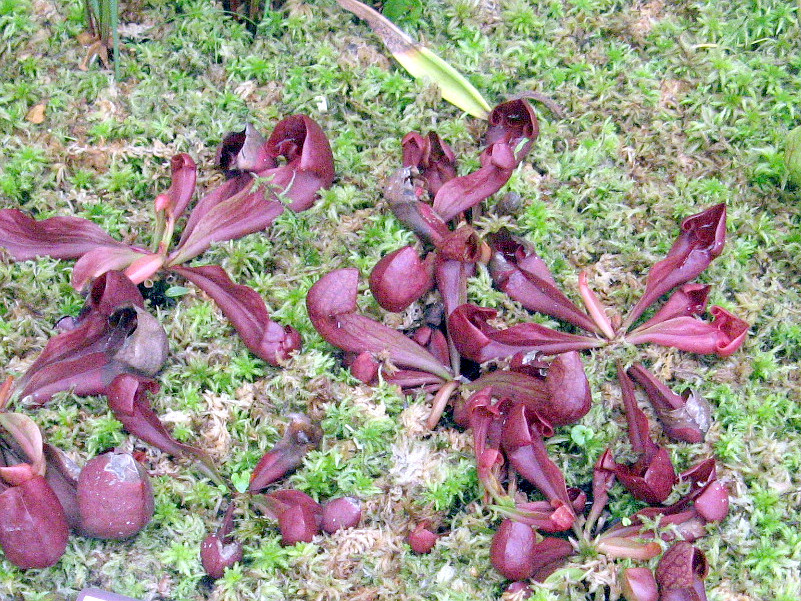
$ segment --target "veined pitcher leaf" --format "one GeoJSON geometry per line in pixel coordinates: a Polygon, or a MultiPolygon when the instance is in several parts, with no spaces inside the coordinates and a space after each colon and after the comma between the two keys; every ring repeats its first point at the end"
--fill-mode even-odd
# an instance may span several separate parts
{"type": "Polygon", "coordinates": [[[341,6],[367,22],[373,30],[378,35],[395,58],[411,75],[418,79],[429,79],[438,85],[444,99],[473,116],[485,120],[490,112],[490,106],[477,89],[462,75],[449,64],[427,48],[416,42],[384,16],[357,0],[337,0],[341,6]]]}

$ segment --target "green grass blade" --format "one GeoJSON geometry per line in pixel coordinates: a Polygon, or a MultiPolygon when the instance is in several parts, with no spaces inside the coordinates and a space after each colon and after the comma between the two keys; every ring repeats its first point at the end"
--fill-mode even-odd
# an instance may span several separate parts
{"type": "Polygon", "coordinates": [[[101,12],[100,9],[99,0],[86,0],[88,1],[88,5],[93,12],[94,15],[96,19],[98,19],[101,12]]]}
{"type": "Polygon", "coordinates": [[[119,4],[118,0],[108,0],[110,11],[110,24],[113,46],[114,75],[115,81],[119,81],[119,54],[120,41],[118,27],[119,29],[119,4]]]}
{"type": "Polygon", "coordinates": [[[86,0],[86,9],[87,25],[92,35],[99,35],[99,31],[100,27],[99,23],[100,17],[100,8],[98,0],[86,0]]]}
{"type": "Polygon", "coordinates": [[[101,0],[100,5],[99,22],[100,36],[101,40],[107,40],[110,35],[111,11],[110,0],[101,0]]]}
{"type": "Polygon", "coordinates": [[[373,9],[356,0],[337,0],[342,7],[366,21],[383,42],[399,63],[414,77],[420,79],[429,79],[439,86],[444,99],[477,118],[486,119],[490,110],[490,106],[477,89],[460,73],[448,63],[427,48],[416,42],[385,17],[373,9]]]}

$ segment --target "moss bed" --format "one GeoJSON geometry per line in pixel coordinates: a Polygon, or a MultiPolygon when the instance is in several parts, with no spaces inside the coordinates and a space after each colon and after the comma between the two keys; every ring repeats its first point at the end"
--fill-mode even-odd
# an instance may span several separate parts
{"type": "MultiPolygon", "coordinates": [[[[218,522],[225,494],[185,462],[175,460],[125,434],[102,398],[59,393],[44,409],[27,409],[50,440],[80,462],[111,446],[142,452],[156,492],[155,518],[143,532],[124,543],[72,537],[65,555],[54,568],[21,572],[0,556],[0,599],[72,599],[84,586],[96,586],[141,599],[479,600],[500,598],[507,583],[489,566],[489,544],[499,517],[481,502],[470,436],[446,422],[432,432],[426,429],[427,398],[401,396],[393,386],[365,387],[344,371],[336,351],[318,336],[305,313],[304,294],[319,277],[337,267],[358,267],[365,277],[380,256],[414,239],[391,215],[381,194],[386,179],[400,164],[400,139],[408,132],[436,129],[462,160],[461,173],[473,168],[483,124],[441,100],[435,85],[415,81],[390,58],[376,35],[330,0],[268,5],[254,39],[211,0],[123,1],[119,79],[96,64],[81,72],[83,3],[42,0],[0,0],[0,204],[44,216],[73,214],[91,219],[124,240],[149,231],[153,197],[169,184],[169,157],[188,151],[199,165],[199,188],[207,189],[222,177],[213,165],[215,148],[225,133],[252,122],[265,132],[290,113],[308,113],[330,137],[338,177],[316,206],[301,214],[283,214],[268,232],[215,246],[202,257],[260,292],[275,318],[300,330],[305,349],[280,370],[251,355],[214,304],[194,289],[150,304],[170,336],[171,352],[153,405],[178,438],[209,450],[229,480],[245,483],[258,458],[279,438],[289,412],[304,412],[322,423],[324,442],[287,482],[319,499],[349,494],[364,500],[365,514],[361,527],[283,548],[275,523],[249,508],[238,518],[236,534],[245,544],[245,561],[212,585],[199,561],[199,542],[218,522]],[[426,518],[447,531],[430,555],[413,555],[404,539],[412,525],[426,518]],[[44,104],[43,122],[30,110],[44,104]]],[[[801,34],[798,5],[781,0],[759,2],[580,0],[433,0],[410,12],[402,26],[457,68],[494,104],[524,90],[537,90],[564,107],[562,119],[538,105],[542,134],[505,189],[519,193],[523,205],[507,224],[534,244],[567,291],[583,268],[605,303],[627,307],[640,296],[648,266],[666,254],[682,218],[721,201],[729,208],[727,249],[699,279],[714,285],[711,299],[752,324],[744,348],[725,360],[649,346],[639,354],[675,387],[692,386],[712,402],[715,421],[703,445],[670,444],[678,470],[714,454],[731,493],[731,514],[698,543],[710,561],[710,600],[801,599],[801,369],[801,192],[784,181],[783,140],[801,119],[801,34]]],[[[5,253],[0,256],[0,363],[3,375],[21,375],[42,350],[59,316],[76,313],[84,300],[68,285],[73,262],[45,259],[15,263],[5,253]]],[[[611,356],[601,351],[584,354],[595,405],[579,426],[561,428],[548,446],[571,486],[589,483],[595,459],[605,447],[622,448],[625,429],[611,356]]],[[[621,563],[584,552],[537,590],[533,599],[556,601],[614,598],[621,563]]],[[[526,316],[481,274],[470,282],[470,300],[505,309],[512,322],[526,316]]],[[[367,292],[358,301],[365,312],[395,326],[420,319],[419,305],[398,316],[385,313],[367,292]]],[[[612,490],[612,516],[623,517],[642,506],[618,485],[612,490]]]]}

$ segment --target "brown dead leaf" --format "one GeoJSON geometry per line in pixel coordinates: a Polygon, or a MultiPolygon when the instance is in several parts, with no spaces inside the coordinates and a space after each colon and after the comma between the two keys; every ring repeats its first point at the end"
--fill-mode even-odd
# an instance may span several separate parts
{"type": "Polygon", "coordinates": [[[44,122],[45,118],[45,111],[46,103],[40,103],[35,105],[30,109],[26,115],[25,119],[30,122],[34,124],[40,124],[44,122]]]}
{"type": "Polygon", "coordinates": [[[97,41],[97,36],[87,31],[82,31],[84,32],[79,33],[77,37],[77,41],[83,46],[87,46],[97,41]]]}

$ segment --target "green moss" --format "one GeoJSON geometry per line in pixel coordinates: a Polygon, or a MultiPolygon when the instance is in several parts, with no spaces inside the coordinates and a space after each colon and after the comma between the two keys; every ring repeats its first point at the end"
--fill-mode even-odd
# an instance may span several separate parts
{"type": "Polygon", "coordinates": [[[42,148],[23,147],[11,150],[7,148],[8,158],[0,171],[0,195],[7,197],[16,203],[23,204],[29,202],[32,192],[37,189],[43,176],[46,163],[45,153],[42,148]]]}
{"type": "MultiPolygon", "coordinates": [[[[62,7],[22,0],[0,0],[0,155],[0,203],[46,216],[76,214],[90,218],[119,239],[143,238],[155,193],[170,185],[166,161],[173,152],[188,151],[198,160],[201,191],[212,186],[214,148],[224,134],[252,120],[266,131],[284,115],[303,111],[319,121],[332,141],[338,178],[316,207],[298,216],[285,212],[268,232],[213,247],[202,262],[221,262],[237,282],[250,284],[262,295],[275,319],[299,329],[305,350],[280,371],[253,357],[207,297],[175,280],[178,304],[157,309],[172,342],[170,362],[159,377],[163,389],[153,400],[157,412],[187,411],[192,419],[173,428],[176,436],[203,447],[219,418],[229,439],[217,441],[222,472],[243,487],[260,455],[277,440],[288,411],[306,410],[321,419],[326,439],[287,482],[320,498],[349,493],[374,503],[362,526],[366,540],[380,528],[389,549],[400,549],[409,512],[437,512],[452,529],[426,558],[368,546],[361,561],[335,579],[328,563],[341,539],[325,537],[294,549],[280,546],[274,523],[241,504],[236,531],[246,540],[247,560],[214,585],[214,598],[316,599],[332,590],[342,598],[496,599],[505,586],[486,561],[492,524],[481,508],[472,457],[449,446],[460,435],[443,426],[430,436],[399,425],[425,398],[408,399],[386,383],[367,390],[340,367],[339,355],[311,327],[304,305],[305,292],[326,270],[356,265],[365,277],[379,257],[415,240],[388,212],[382,197],[386,178],[400,165],[400,138],[410,130],[437,130],[455,149],[463,174],[478,166],[477,137],[484,128],[437,98],[434,88],[407,76],[363,23],[344,14],[333,1],[268,8],[254,38],[207,0],[127,5],[122,21],[149,28],[124,38],[118,83],[95,63],[87,73],[75,70],[85,51],[74,40],[83,27],[80,3],[62,7]],[[411,440],[435,460],[430,480],[394,487],[393,451],[411,440]],[[46,102],[46,122],[38,126],[24,119],[31,107],[46,102]]],[[[541,137],[506,189],[520,194],[524,207],[506,221],[532,243],[573,299],[576,274],[600,261],[599,292],[620,311],[640,296],[649,267],[667,252],[684,216],[720,201],[730,209],[727,248],[700,280],[714,285],[713,300],[751,321],[750,337],[742,350],[727,359],[640,348],[648,363],[672,372],[677,388],[692,387],[711,400],[716,422],[706,444],[677,446],[673,456],[683,467],[714,453],[733,494],[732,517],[698,543],[710,552],[710,598],[744,594],[761,598],[798,599],[798,508],[785,489],[796,490],[801,460],[796,363],[801,360],[801,327],[797,326],[799,230],[798,189],[785,181],[784,139],[799,122],[798,8],[789,2],[664,4],[642,19],[632,4],[597,0],[489,3],[437,0],[406,20],[410,33],[441,53],[494,101],[530,88],[546,94],[565,108],[560,120],[538,104],[541,137]]],[[[72,538],[66,555],[55,569],[23,573],[0,560],[0,595],[36,598],[46,586],[64,588],[96,583],[140,599],[162,592],[177,601],[206,599],[196,552],[203,534],[216,526],[223,493],[182,461],[158,456],[151,469],[157,501],[154,523],[125,544],[72,538]]],[[[83,299],[69,287],[72,262],[41,259],[14,264],[0,257],[0,357],[8,373],[20,374],[44,346],[59,314],[76,314],[83,299]]],[[[598,452],[619,443],[625,429],[608,383],[615,373],[604,352],[585,354],[596,403],[579,425],[563,429],[551,447],[570,483],[588,485],[598,452]]],[[[48,407],[31,412],[49,440],[83,461],[104,448],[132,444],[101,398],[79,399],[63,392],[48,407]]],[[[587,595],[577,581],[596,566],[581,557],[532,598],[559,601],[587,595]]],[[[484,269],[469,284],[469,300],[498,309],[512,323],[532,318],[493,287],[484,269]]],[[[617,485],[612,492],[612,516],[623,518],[643,506],[617,485]]],[[[359,306],[388,321],[368,293],[361,293],[359,306]]]]}
{"type": "Polygon", "coordinates": [[[457,511],[478,496],[479,486],[474,458],[469,459],[461,457],[453,464],[448,466],[447,474],[442,482],[429,484],[425,488],[421,497],[418,501],[421,505],[430,507],[437,511],[444,512],[457,511]]]}
{"type": "Polygon", "coordinates": [[[90,420],[90,424],[88,430],[90,434],[85,441],[85,447],[92,456],[116,446],[121,443],[125,436],[122,430],[122,424],[112,417],[99,417],[90,420]]]}

